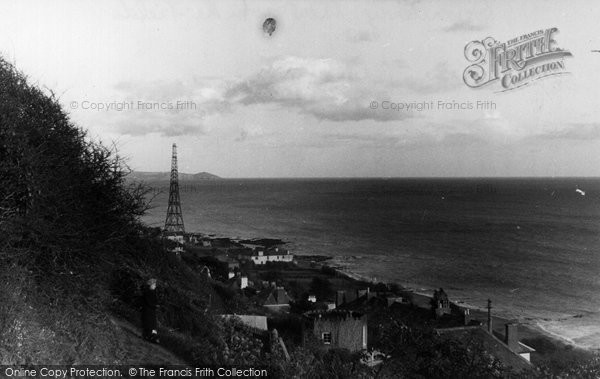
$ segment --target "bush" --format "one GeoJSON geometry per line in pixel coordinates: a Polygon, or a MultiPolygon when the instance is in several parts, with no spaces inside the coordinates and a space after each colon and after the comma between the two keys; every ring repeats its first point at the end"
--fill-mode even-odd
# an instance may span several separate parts
{"type": "Polygon", "coordinates": [[[310,286],[310,293],[315,295],[318,301],[323,301],[334,295],[334,293],[331,282],[327,279],[319,277],[313,277],[310,286]]]}
{"type": "Polygon", "coordinates": [[[28,247],[30,268],[40,271],[53,271],[63,268],[56,265],[56,258],[68,263],[73,257],[94,260],[100,254],[107,256],[126,249],[129,240],[139,233],[139,218],[147,208],[144,196],[146,192],[142,186],[125,182],[125,177],[129,171],[115,150],[89,140],[83,130],[72,124],[53,94],[47,95],[37,88],[29,85],[25,77],[4,60],[0,59],[0,186],[0,217],[5,235],[5,247],[28,247]]]}

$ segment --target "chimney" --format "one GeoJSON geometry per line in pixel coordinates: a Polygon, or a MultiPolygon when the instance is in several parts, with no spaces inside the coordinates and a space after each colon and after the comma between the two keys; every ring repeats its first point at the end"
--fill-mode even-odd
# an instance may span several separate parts
{"type": "Polygon", "coordinates": [[[470,310],[468,309],[463,309],[463,313],[464,325],[467,326],[470,324],[471,320],[470,310]]]}
{"type": "Polygon", "coordinates": [[[505,326],[505,342],[511,351],[516,352],[519,350],[518,325],[518,324],[514,323],[506,323],[505,326]]]}
{"type": "Polygon", "coordinates": [[[346,292],[343,290],[338,290],[336,293],[336,306],[338,306],[346,302],[345,296],[346,298],[346,292]]]}

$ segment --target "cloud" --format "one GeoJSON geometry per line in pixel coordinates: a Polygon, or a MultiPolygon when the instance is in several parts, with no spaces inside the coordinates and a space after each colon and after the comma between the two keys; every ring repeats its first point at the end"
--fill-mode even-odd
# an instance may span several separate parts
{"type": "Polygon", "coordinates": [[[146,101],[169,100],[177,98],[188,98],[193,97],[195,91],[193,87],[178,80],[169,81],[157,80],[158,81],[138,82],[132,82],[130,81],[117,83],[114,88],[127,96],[131,99],[138,101],[146,101]]]}
{"type": "Polygon", "coordinates": [[[596,123],[572,123],[561,129],[556,129],[547,131],[534,136],[534,138],[553,140],[600,140],[600,124],[596,123]]]}
{"type": "Polygon", "coordinates": [[[233,139],[237,142],[244,142],[248,140],[252,140],[260,138],[266,136],[272,135],[272,133],[267,133],[261,126],[253,125],[248,125],[240,128],[239,135],[233,139]]]}
{"type": "Polygon", "coordinates": [[[373,40],[374,38],[373,33],[367,30],[351,30],[346,33],[346,39],[350,42],[354,43],[369,42],[373,40]]]}
{"type": "Polygon", "coordinates": [[[204,117],[202,113],[191,110],[178,112],[157,110],[141,110],[132,112],[123,113],[113,118],[113,123],[119,133],[126,135],[137,136],[142,136],[155,133],[168,137],[187,135],[203,135],[207,133],[207,129],[204,123],[204,117]]]}
{"type": "Polygon", "coordinates": [[[170,137],[174,136],[207,134],[205,119],[211,115],[223,113],[229,111],[229,104],[222,100],[220,87],[221,81],[208,78],[200,78],[185,82],[177,80],[170,81],[120,82],[114,88],[123,96],[117,100],[131,103],[132,107],[120,112],[107,112],[108,122],[116,127],[117,131],[122,134],[136,136],[141,136],[154,133],[170,137]]]}
{"type": "Polygon", "coordinates": [[[480,31],[484,29],[482,25],[475,24],[470,21],[466,20],[462,20],[454,23],[444,28],[443,27],[443,31],[448,32],[454,32],[475,31],[480,31]]]}
{"type": "Polygon", "coordinates": [[[240,135],[237,137],[235,139],[236,142],[245,142],[248,137],[248,132],[246,129],[242,129],[240,132],[240,135]]]}
{"type": "Polygon", "coordinates": [[[465,146],[480,145],[484,145],[491,142],[480,136],[475,134],[465,133],[451,133],[446,135],[445,135],[439,144],[446,147],[451,146],[465,146]]]}
{"type": "MultiPolygon", "coordinates": [[[[169,136],[207,134],[210,130],[205,124],[210,116],[234,112],[240,107],[273,106],[290,112],[315,118],[320,121],[342,122],[371,120],[378,122],[398,121],[414,117],[411,113],[380,109],[370,109],[370,103],[391,98],[385,89],[389,83],[378,85],[353,71],[349,65],[333,59],[302,58],[291,56],[275,60],[259,71],[239,79],[192,78],[186,80],[135,82],[121,82],[114,87],[122,96],[118,101],[134,102],[136,108],[138,103],[161,104],[193,103],[195,108],[183,110],[173,109],[132,110],[107,116],[106,122],[116,127],[118,133],[139,136],[154,134],[169,136]]],[[[235,138],[239,143],[251,138],[261,137],[260,132],[244,128],[235,138]]],[[[408,82],[408,86],[423,88],[423,83],[408,82]]]]}
{"type": "Polygon", "coordinates": [[[452,71],[449,67],[447,62],[440,62],[424,75],[417,77],[413,74],[407,74],[401,79],[395,81],[396,86],[402,88],[425,94],[429,94],[458,89],[464,86],[462,79],[462,72],[456,71],[452,71]]]}
{"type": "Polygon", "coordinates": [[[371,101],[387,97],[379,91],[375,93],[369,89],[369,84],[342,63],[332,59],[316,59],[293,57],[287,57],[275,61],[256,74],[245,79],[230,84],[224,96],[227,101],[233,104],[253,105],[258,104],[272,104],[315,117],[320,120],[339,121],[358,121],[365,120],[384,121],[401,120],[411,116],[404,113],[368,109],[371,101]]]}
{"type": "Polygon", "coordinates": [[[349,144],[359,145],[365,147],[375,147],[380,148],[393,147],[399,145],[402,138],[396,135],[383,133],[384,134],[368,134],[364,133],[329,133],[318,136],[319,138],[326,146],[337,145],[343,145],[345,146],[349,144]]]}
{"type": "Polygon", "coordinates": [[[354,134],[350,133],[331,134],[327,134],[319,136],[319,141],[314,141],[314,145],[327,147],[336,146],[345,146],[352,145],[356,147],[383,149],[391,148],[414,149],[432,147],[466,147],[476,145],[489,144],[490,142],[479,136],[465,132],[436,133],[432,131],[412,131],[414,132],[392,133],[384,133],[380,135],[359,133],[354,134]]]}

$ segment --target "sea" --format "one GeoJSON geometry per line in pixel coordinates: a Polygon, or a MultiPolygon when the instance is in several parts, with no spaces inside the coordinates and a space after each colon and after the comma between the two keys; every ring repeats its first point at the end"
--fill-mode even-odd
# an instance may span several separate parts
{"type": "MultiPolygon", "coordinates": [[[[438,179],[382,179],[228,179],[180,182],[180,194],[186,231],[236,238],[280,238],[294,254],[330,256],[332,264],[353,275],[375,281],[392,282],[426,293],[442,287],[451,299],[470,307],[483,309],[490,298],[495,314],[538,327],[577,346],[593,349],[600,349],[600,178],[438,179]]],[[[152,202],[153,207],[142,220],[151,226],[163,226],[168,200],[168,182],[146,183],[158,190],[152,202]]]]}

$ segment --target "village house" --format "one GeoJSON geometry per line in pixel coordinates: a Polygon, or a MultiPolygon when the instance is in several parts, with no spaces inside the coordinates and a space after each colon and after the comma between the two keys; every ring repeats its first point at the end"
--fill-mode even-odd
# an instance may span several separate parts
{"type": "Polygon", "coordinates": [[[505,325],[505,333],[504,338],[490,333],[480,326],[468,326],[440,329],[436,329],[436,333],[440,336],[450,338],[467,343],[477,343],[481,345],[484,351],[497,359],[503,364],[508,367],[512,367],[515,371],[522,371],[531,369],[530,354],[536,350],[520,342],[518,335],[518,325],[515,323],[509,323],[505,325]]]}
{"type": "Polygon", "coordinates": [[[397,296],[393,295],[394,296],[389,295],[387,296],[385,296],[386,302],[387,300],[387,305],[388,307],[393,305],[394,304],[407,304],[409,303],[408,299],[405,298],[401,296],[397,296]]]}
{"type": "Polygon", "coordinates": [[[185,242],[184,237],[184,235],[178,234],[173,234],[171,235],[166,235],[167,244],[167,250],[174,253],[178,256],[179,256],[185,251],[184,246],[185,242]]]}
{"type": "Polygon", "coordinates": [[[238,261],[232,258],[225,254],[221,254],[216,256],[217,260],[221,262],[223,266],[227,273],[227,279],[229,279],[233,278],[240,269],[240,265],[238,261]]]}
{"type": "Polygon", "coordinates": [[[202,276],[203,275],[206,278],[211,278],[211,276],[210,269],[205,265],[201,268],[200,272],[202,276]]]}
{"type": "Polygon", "coordinates": [[[176,242],[178,244],[184,244],[185,242],[185,236],[182,234],[168,234],[167,236],[166,234],[166,239],[176,242]]]}
{"type": "Polygon", "coordinates": [[[269,262],[285,262],[289,263],[293,262],[294,255],[289,252],[289,250],[277,247],[265,250],[260,249],[256,249],[250,257],[250,259],[253,263],[259,265],[263,265],[269,262]]]}
{"type": "Polygon", "coordinates": [[[185,235],[185,242],[187,243],[196,245],[197,244],[202,240],[202,236],[198,234],[193,233],[189,233],[185,235]]]}
{"type": "Polygon", "coordinates": [[[199,241],[199,245],[200,243],[202,247],[212,247],[212,244],[210,240],[206,239],[202,239],[199,241]]]}
{"type": "Polygon", "coordinates": [[[369,288],[364,289],[352,290],[337,290],[335,297],[335,305],[338,306],[351,303],[361,298],[370,299],[376,296],[378,294],[370,292],[369,288]]]}
{"type": "Polygon", "coordinates": [[[530,363],[530,357],[532,352],[535,352],[535,349],[519,341],[519,335],[518,331],[519,323],[505,323],[505,329],[504,342],[508,347],[512,351],[518,354],[530,363]]]}
{"type": "Polygon", "coordinates": [[[435,289],[432,300],[432,306],[435,312],[436,319],[443,316],[452,314],[451,310],[450,303],[448,296],[444,290],[440,287],[439,291],[435,289]]]}
{"type": "Polygon", "coordinates": [[[290,303],[291,299],[283,287],[274,287],[269,293],[263,304],[266,309],[276,312],[284,311],[288,311],[290,308],[290,303]]]}
{"type": "Polygon", "coordinates": [[[267,331],[267,317],[260,315],[252,315],[224,314],[220,316],[224,318],[224,319],[228,319],[233,318],[237,319],[243,324],[252,328],[264,331],[267,331]]]}
{"type": "Polygon", "coordinates": [[[249,283],[247,275],[243,275],[238,271],[235,275],[228,280],[227,283],[229,287],[235,290],[242,290],[248,287],[249,287],[249,283]]]}
{"type": "Polygon", "coordinates": [[[349,349],[350,353],[367,349],[367,316],[357,312],[336,309],[327,311],[314,311],[305,313],[308,323],[308,329],[322,344],[326,349],[335,348],[349,349]]]}

